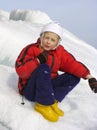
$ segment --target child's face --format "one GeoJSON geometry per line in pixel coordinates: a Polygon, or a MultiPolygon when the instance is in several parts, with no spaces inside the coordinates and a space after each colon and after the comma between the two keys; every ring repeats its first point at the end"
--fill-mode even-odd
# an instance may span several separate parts
{"type": "Polygon", "coordinates": [[[51,50],[52,50],[58,45],[59,41],[59,36],[56,34],[52,32],[45,32],[43,35],[42,39],[41,43],[42,41],[42,47],[43,49],[48,51],[51,50]]]}

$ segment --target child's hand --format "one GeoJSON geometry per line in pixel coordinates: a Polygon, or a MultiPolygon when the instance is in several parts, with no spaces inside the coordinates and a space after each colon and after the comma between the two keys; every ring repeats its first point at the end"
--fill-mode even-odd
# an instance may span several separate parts
{"type": "Polygon", "coordinates": [[[48,61],[48,56],[49,52],[48,51],[44,51],[37,57],[41,64],[46,63],[47,59],[48,61]]]}
{"type": "Polygon", "coordinates": [[[94,93],[97,93],[97,82],[96,78],[92,78],[88,79],[88,82],[90,87],[94,93]]]}

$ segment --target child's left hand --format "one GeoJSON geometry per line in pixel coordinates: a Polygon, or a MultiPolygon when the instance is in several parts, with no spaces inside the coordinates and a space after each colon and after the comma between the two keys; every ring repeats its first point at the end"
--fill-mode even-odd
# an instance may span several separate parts
{"type": "Polygon", "coordinates": [[[90,87],[94,93],[97,93],[97,82],[96,78],[92,78],[88,79],[88,82],[90,87]]]}

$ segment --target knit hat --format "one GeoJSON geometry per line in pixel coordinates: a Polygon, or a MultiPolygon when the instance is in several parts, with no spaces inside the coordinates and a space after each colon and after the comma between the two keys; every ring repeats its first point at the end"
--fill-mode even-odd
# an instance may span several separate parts
{"type": "Polygon", "coordinates": [[[61,27],[62,26],[58,26],[60,25],[56,23],[50,23],[46,25],[45,25],[42,30],[40,34],[40,35],[44,33],[45,32],[52,32],[56,34],[61,38],[59,39],[62,39],[63,31],[61,27]]]}

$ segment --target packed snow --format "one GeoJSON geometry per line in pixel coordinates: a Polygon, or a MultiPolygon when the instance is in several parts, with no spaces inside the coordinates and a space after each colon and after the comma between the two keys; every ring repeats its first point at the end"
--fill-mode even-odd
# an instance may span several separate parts
{"type": "MultiPolygon", "coordinates": [[[[37,38],[39,37],[40,31],[45,24],[50,22],[52,21],[46,13],[38,11],[26,10],[15,10],[9,13],[2,10],[0,10],[0,130],[60,130],[97,130],[97,94],[93,93],[88,85],[88,84],[87,80],[83,80],[83,78],[81,81],[73,91],[68,94],[65,98],[59,105],[62,110],[64,110],[65,114],[64,117],[60,117],[59,121],[55,123],[50,122],[46,120],[37,112],[33,109],[34,103],[28,101],[28,100],[24,99],[25,103],[25,105],[21,105],[22,97],[19,95],[17,86],[18,78],[14,68],[15,61],[20,52],[24,46],[28,45],[28,44],[36,42],[37,38]]],[[[72,34],[65,29],[64,30],[63,39],[61,43],[62,45],[80,61],[84,63],[91,71],[92,75],[96,77],[97,79],[97,60],[96,62],[97,54],[97,50],[72,34]]]]}

